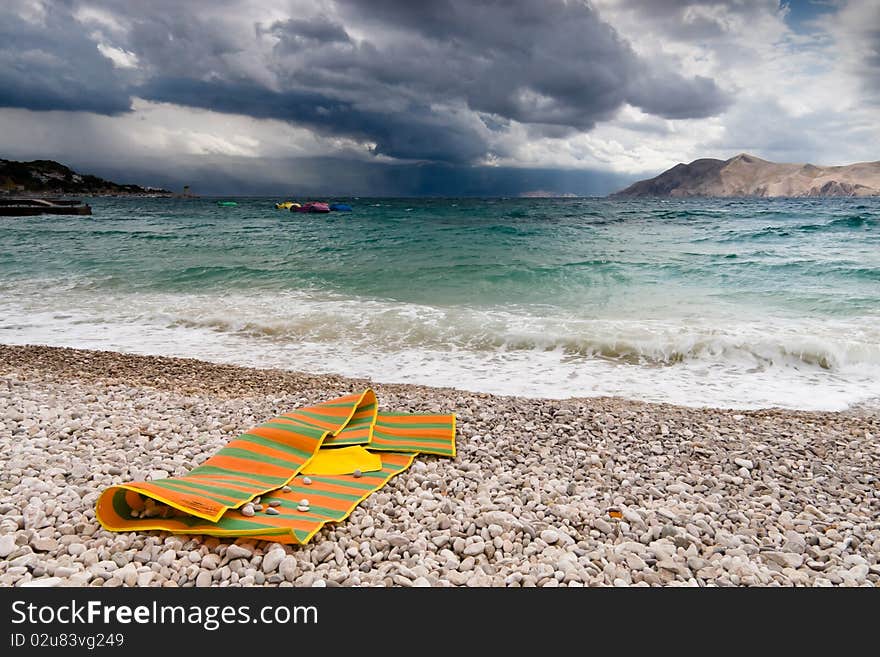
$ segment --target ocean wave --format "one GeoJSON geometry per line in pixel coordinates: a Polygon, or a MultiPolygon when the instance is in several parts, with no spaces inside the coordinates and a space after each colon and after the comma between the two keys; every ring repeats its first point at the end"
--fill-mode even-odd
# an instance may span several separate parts
{"type": "Polygon", "coordinates": [[[518,310],[428,306],[338,296],[319,289],[285,294],[113,294],[98,298],[93,292],[72,288],[67,295],[32,295],[14,300],[0,296],[0,339],[10,343],[33,343],[185,356],[250,365],[335,373],[384,381],[447,385],[480,391],[547,396],[614,395],[694,405],[745,407],[842,408],[880,395],[880,323],[866,318],[848,321],[799,318],[673,317],[663,320],[589,319],[532,308],[518,310]]]}
{"type": "Polygon", "coordinates": [[[880,223],[880,219],[876,216],[869,213],[836,218],[826,222],[768,225],[758,229],[754,229],[745,231],[741,229],[734,229],[727,231],[726,239],[743,240],[753,240],[777,237],[790,237],[798,233],[811,233],[836,232],[850,230],[876,228],[880,223]]]}
{"type": "Polygon", "coordinates": [[[814,325],[805,336],[796,324],[772,327],[756,322],[721,327],[707,324],[692,327],[687,320],[659,322],[610,320],[583,320],[515,315],[505,312],[446,310],[418,307],[398,307],[369,304],[362,308],[355,303],[318,303],[312,308],[300,307],[295,311],[261,319],[247,313],[237,316],[207,312],[172,318],[167,326],[223,332],[280,343],[298,341],[369,346],[381,344],[385,350],[418,348],[459,350],[483,354],[532,351],[557,352],[565,359],[601,359],[627,365],[670,367],[689,361],[726,362],[767,369],[805,367],[839,373],[851,367],[880,367],[880,331],[867,326],[827,326],[818,334],[814,325]]]}
{"type": "Polygon", "coordinates": [[[875,215],[854,215],[836,219],[825,225],[828,227],[856,228],[876,227],[880,221],[875,215]]]}

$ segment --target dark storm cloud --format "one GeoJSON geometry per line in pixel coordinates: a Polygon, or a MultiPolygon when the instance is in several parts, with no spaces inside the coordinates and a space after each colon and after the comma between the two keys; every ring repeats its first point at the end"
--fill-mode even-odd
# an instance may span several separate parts
{"type": "Polygon", "coordinates": [[[466,99],[470,108],[526,123],[564,126],[588,131],[597,121],[609,118],[626,101],[646,111],[670,118],[700,118],[720,112],[728,100],[711,79],[690,80],[638,58],[627,43],[586,3],[531,0],[516,2],[475,2],[468,0],[432,0],[421,2],[402,0],[377,0],[369,3],[341,0],[340,5],[359,21],[415,36],[414,57],[375,58],[371,67],[387,77],[408,80],[427,92],[451,94],[466,99]],[[655,101],[651,96],[654,79],[665,79],[696,102],[690,114],[662,99],[655,101]]]}
{"type": "Polygon", "coordinates": [[[373,110],[357,107],[353,102],[306,90],[276,92],[245,82],[204,82],[187,79],[160,79],[138,89],[138,95],[155,100],[262,118],[280,119],[307,126],[323,134],[339,134],[375,142],[375,152],[402,159],[420,159],[453,162],[466,162],[476,159],[486,151],[483,136],[464,116],[458,119],[452,115],[440,116],[425,105],[410,102],[402,109],[373,110]]]}
{"type": "Polygon", "coordinates": [[[0,8],[0,107],[21,107],[36,110],[90,111],[105,114],[116,114],[130,109],[130,99],[126,81],[115,71],[110,61],[97,50],[96,45],[79,29],[71,29],[73,20],[61,4],[58,11],[47,17],[47,23],[42,26],[23,20],[8,9],[0,8]]]}
{"type": "Polygon", "coordinates": [[[323,16],[312,19],[292,19],[274,22],[266,32],[276,36],[279,40],[278,49],[283,52],[294,52],[316,44],[339,43],[351,43],[351,39],[343,26],[323,16]]]}
{"type": "Polygon", "coordinates": [[[680,76],[662,73],[648,74],[638,79],[629,92],[629,99],[631,103],[657,115],[672,119],[680,119],[712,116],[718,112],[715,82],[699,75],[690,80],[683,80],[680,76]]]}
{"type": "MultiPolygon", "coordinates": [[[[719,114],[729,101],[712,79],[683,77],[662,63],[643,60],[587,3],[538,0],[503,2],[466,0],[339,2],[321,4],[331,15],[296,16],[266,24],[256,23],[229,1],[222,5],[253,29],[233,29],[200,11],[217,3],[125,3],[106,1],[93,3],[128,27],[113,44],[137,55],[140,80],[102,86],[88,81],[123,79],[85,36],[56,38],[48,31],[30,34],[39,51],[68,63],[58,68],[33,66],[21,60],[11,69],[39,73],[28,80],[4,72],[4,105],[46,110],[53,83],[71,97],[66,108],[111,113],[128,107],[127,93],[158,101],[299,123],[327,135],[350,137],[375,144],[375,153],[397,158],[467,163],[489,154],[492,133],[512,120],[525,124],[530,132],[552,137],[592,129],[598,121],[610,119],[625,102],[664,118],[699,118],[719,114]],[[264,75],[252,76],[255,60],[264,75]],[[61,88],[60,76],[72,82],[61,88]]],[[[56,5],[52,11],[69,21],[71,13],[56,5]]]]}

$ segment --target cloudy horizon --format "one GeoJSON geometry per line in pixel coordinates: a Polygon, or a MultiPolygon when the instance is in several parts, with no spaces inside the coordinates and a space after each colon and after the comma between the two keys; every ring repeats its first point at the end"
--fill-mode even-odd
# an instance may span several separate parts
{"type": "Polygon", "coordinates": [[[0,158],[51,159],[113,180],[178,189],[184,183],[203,193],[268,194],[292,191],[362,195],[514,195],[539,191],[600,196],[683,161],[748,152],[768,160],[838,164],[879,159],[880,3],[851,0],[743,0],[731,2],[689,0],[467,1],[239,0],[135,3],[112,0],[10,0],[0,8],[0,158]]]}

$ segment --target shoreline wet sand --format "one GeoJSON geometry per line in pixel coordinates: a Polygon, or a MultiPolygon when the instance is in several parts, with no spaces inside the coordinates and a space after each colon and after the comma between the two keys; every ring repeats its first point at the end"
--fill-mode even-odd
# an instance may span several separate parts
{"type": "Polygon", "coordinates": [[[274,370],[260,370],[181,359],[34,346],[0,346],[0,585],[178,586],[233,585],[469,585],[879,585],[880,574],[880,415],[868,409],[841,413],[770,410],[746,411],[682,407],[609,398],[554,400],[508,397],[421,386],[373,384],[366,380],[274,370]],[[344,523],[326,526],[307,546],[299,546],[162,533],[110,533],[98,527],[93,504],[104,487],[148,476],[180,475],[205,460],[233,436],[275,414],[367,387],[376,389],[382,409],[457,413],[459,454],[455,460],[420,455],[410,470],[367,499],[344,523]]]}

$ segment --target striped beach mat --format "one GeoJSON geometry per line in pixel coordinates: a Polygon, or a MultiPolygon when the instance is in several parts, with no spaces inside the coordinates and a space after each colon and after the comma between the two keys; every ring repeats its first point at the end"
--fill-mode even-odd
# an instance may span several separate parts
{"type": "Polygon", "coordinates": [[[306,543],[326,522],[342,522],[365,498],[410,466],[418,453],[455,457],[455,416],[451,414],[416,414],[379,411],[375,393],[368,389],[361,393],[352,394],[275,417],[236,437],[205,462],[183,476],[115,485],[103,491],[96,504],[96,516],[103,527],[111,531],[136,531],[163,530],[178,533],[252,537],[284,543],[306,543]]]}

